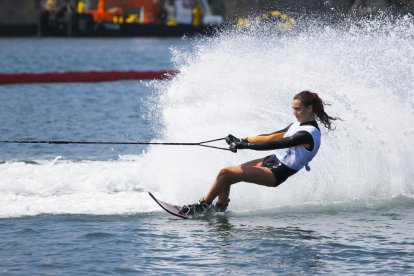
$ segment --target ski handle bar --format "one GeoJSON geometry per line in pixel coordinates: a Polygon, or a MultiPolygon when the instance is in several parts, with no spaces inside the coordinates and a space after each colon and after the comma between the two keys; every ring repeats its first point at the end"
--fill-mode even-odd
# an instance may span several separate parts
{"type": "Polygon", "coordinates": [[[216,139],[195,143],[182,143],[160,142],[144,142],[134,141],[128,142],[106,141],[76,141],[56,140],[52,140],[48,141],[44,140],[10,140],[0,141],[0,143],[19,144],[76,144],[99,145],[159,145],[182,146],[199,146],[223,150],[231,150],[228,148],[218,147],[205,144],[222,140],[225,140],[225,138],[216,139]]]}

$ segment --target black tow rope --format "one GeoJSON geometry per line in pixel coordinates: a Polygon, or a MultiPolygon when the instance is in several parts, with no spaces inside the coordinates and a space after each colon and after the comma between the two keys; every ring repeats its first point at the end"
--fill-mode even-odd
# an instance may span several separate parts
{"type": "Polygon", "coordinates": [[[48,141],[44,140],[10,140],[0,141],[0,143],[19,144],[74,144],[97,145],[159,145],[182,146],[199,146],[217,149],[224,150],[231,150],[227,148],[213,146],[205,144],[226,139],[224,138],[220,138],[218,139],[211,140],[195,143],[182,143],[160,142],[146,142],[134,141],[128,142],[106,141],[76,141],[56,140],[52,140],[48,141]]]}

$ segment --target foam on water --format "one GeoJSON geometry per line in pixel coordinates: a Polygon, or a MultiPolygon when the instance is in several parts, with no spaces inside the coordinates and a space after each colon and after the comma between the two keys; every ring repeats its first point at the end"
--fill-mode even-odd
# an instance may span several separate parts
{"type": "MultiPolygon", "coordinates": [[[[302,90],[309,89],[319,93],[322,98],[332,104],[326,109],[330,115],[342,117],[335,132],[328,132],[324,129],[320,152],[311,164],[312,169],[309,173],[303,170],[276,189],[241,183],[232,188],[232,210],[268,208],[291,205],[314,204],[319,205],[366,200],[388,200],[401,196],[414,197],[414,149],[412,142],[414,131],[412,120],[414,113],[414,21],[408,16],[397,20],[384,19],[333,26],[310,22],[290,32],[264,35],[259,29],[245,32],[231,31],[216,37],[197,41],[193,50],[189,52],[172,49],[172,59],[181,73],[171,81],[153,84],[155,102],[149,108],[154,118],[154,128],[159,128],[160,141],[196,142],[223,137],[230,133],[240,137],[270,132],[283,128],[294,120],[290,106],[293,95],[302,90]]],[[[269,153],[244,150],[237,153],[194,147],[169,147],[151,146],[143,155],[124,157],[117,161],[105,162],[39,161],[35,164],[8,162],[0,165],[0,217],[54,213],[116,214],[151,211],[158,209],[145,192],[150,191],[171,202],[186,203],[199,199],[206,191],[220,168],[262,157],[269,153]]]]}

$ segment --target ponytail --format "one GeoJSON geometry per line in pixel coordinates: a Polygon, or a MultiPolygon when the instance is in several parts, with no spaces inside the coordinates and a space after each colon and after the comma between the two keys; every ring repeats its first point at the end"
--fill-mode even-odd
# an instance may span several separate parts
{"type": "Polygon", "coordinates": [[[332,126],[332,121],[338,120],[342,120],[340,118],[336,117],[332,117],[327,114],[324,109],[324,106],[329,105],[331,104],[325,102],[319,97],[317,93],[315,93],[308,91],[302,91],[294,96],[294,99],[299,100],[300,100],[305,107],[312,106],[314,112],[318,120],[329,130],[333,130],[336,128],[332,126]]]}

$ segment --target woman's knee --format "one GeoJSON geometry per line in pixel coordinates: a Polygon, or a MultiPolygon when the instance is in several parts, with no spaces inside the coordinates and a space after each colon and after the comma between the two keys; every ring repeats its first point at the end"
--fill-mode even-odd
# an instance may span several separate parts
{"type": "Polygon", "coordinates": [[[234,181],[235,177],[237,174],[234,167],[226,167],[222,169],[221,169],[218,175],[218,178],[223,181],[227,183],[234,181]]]}

